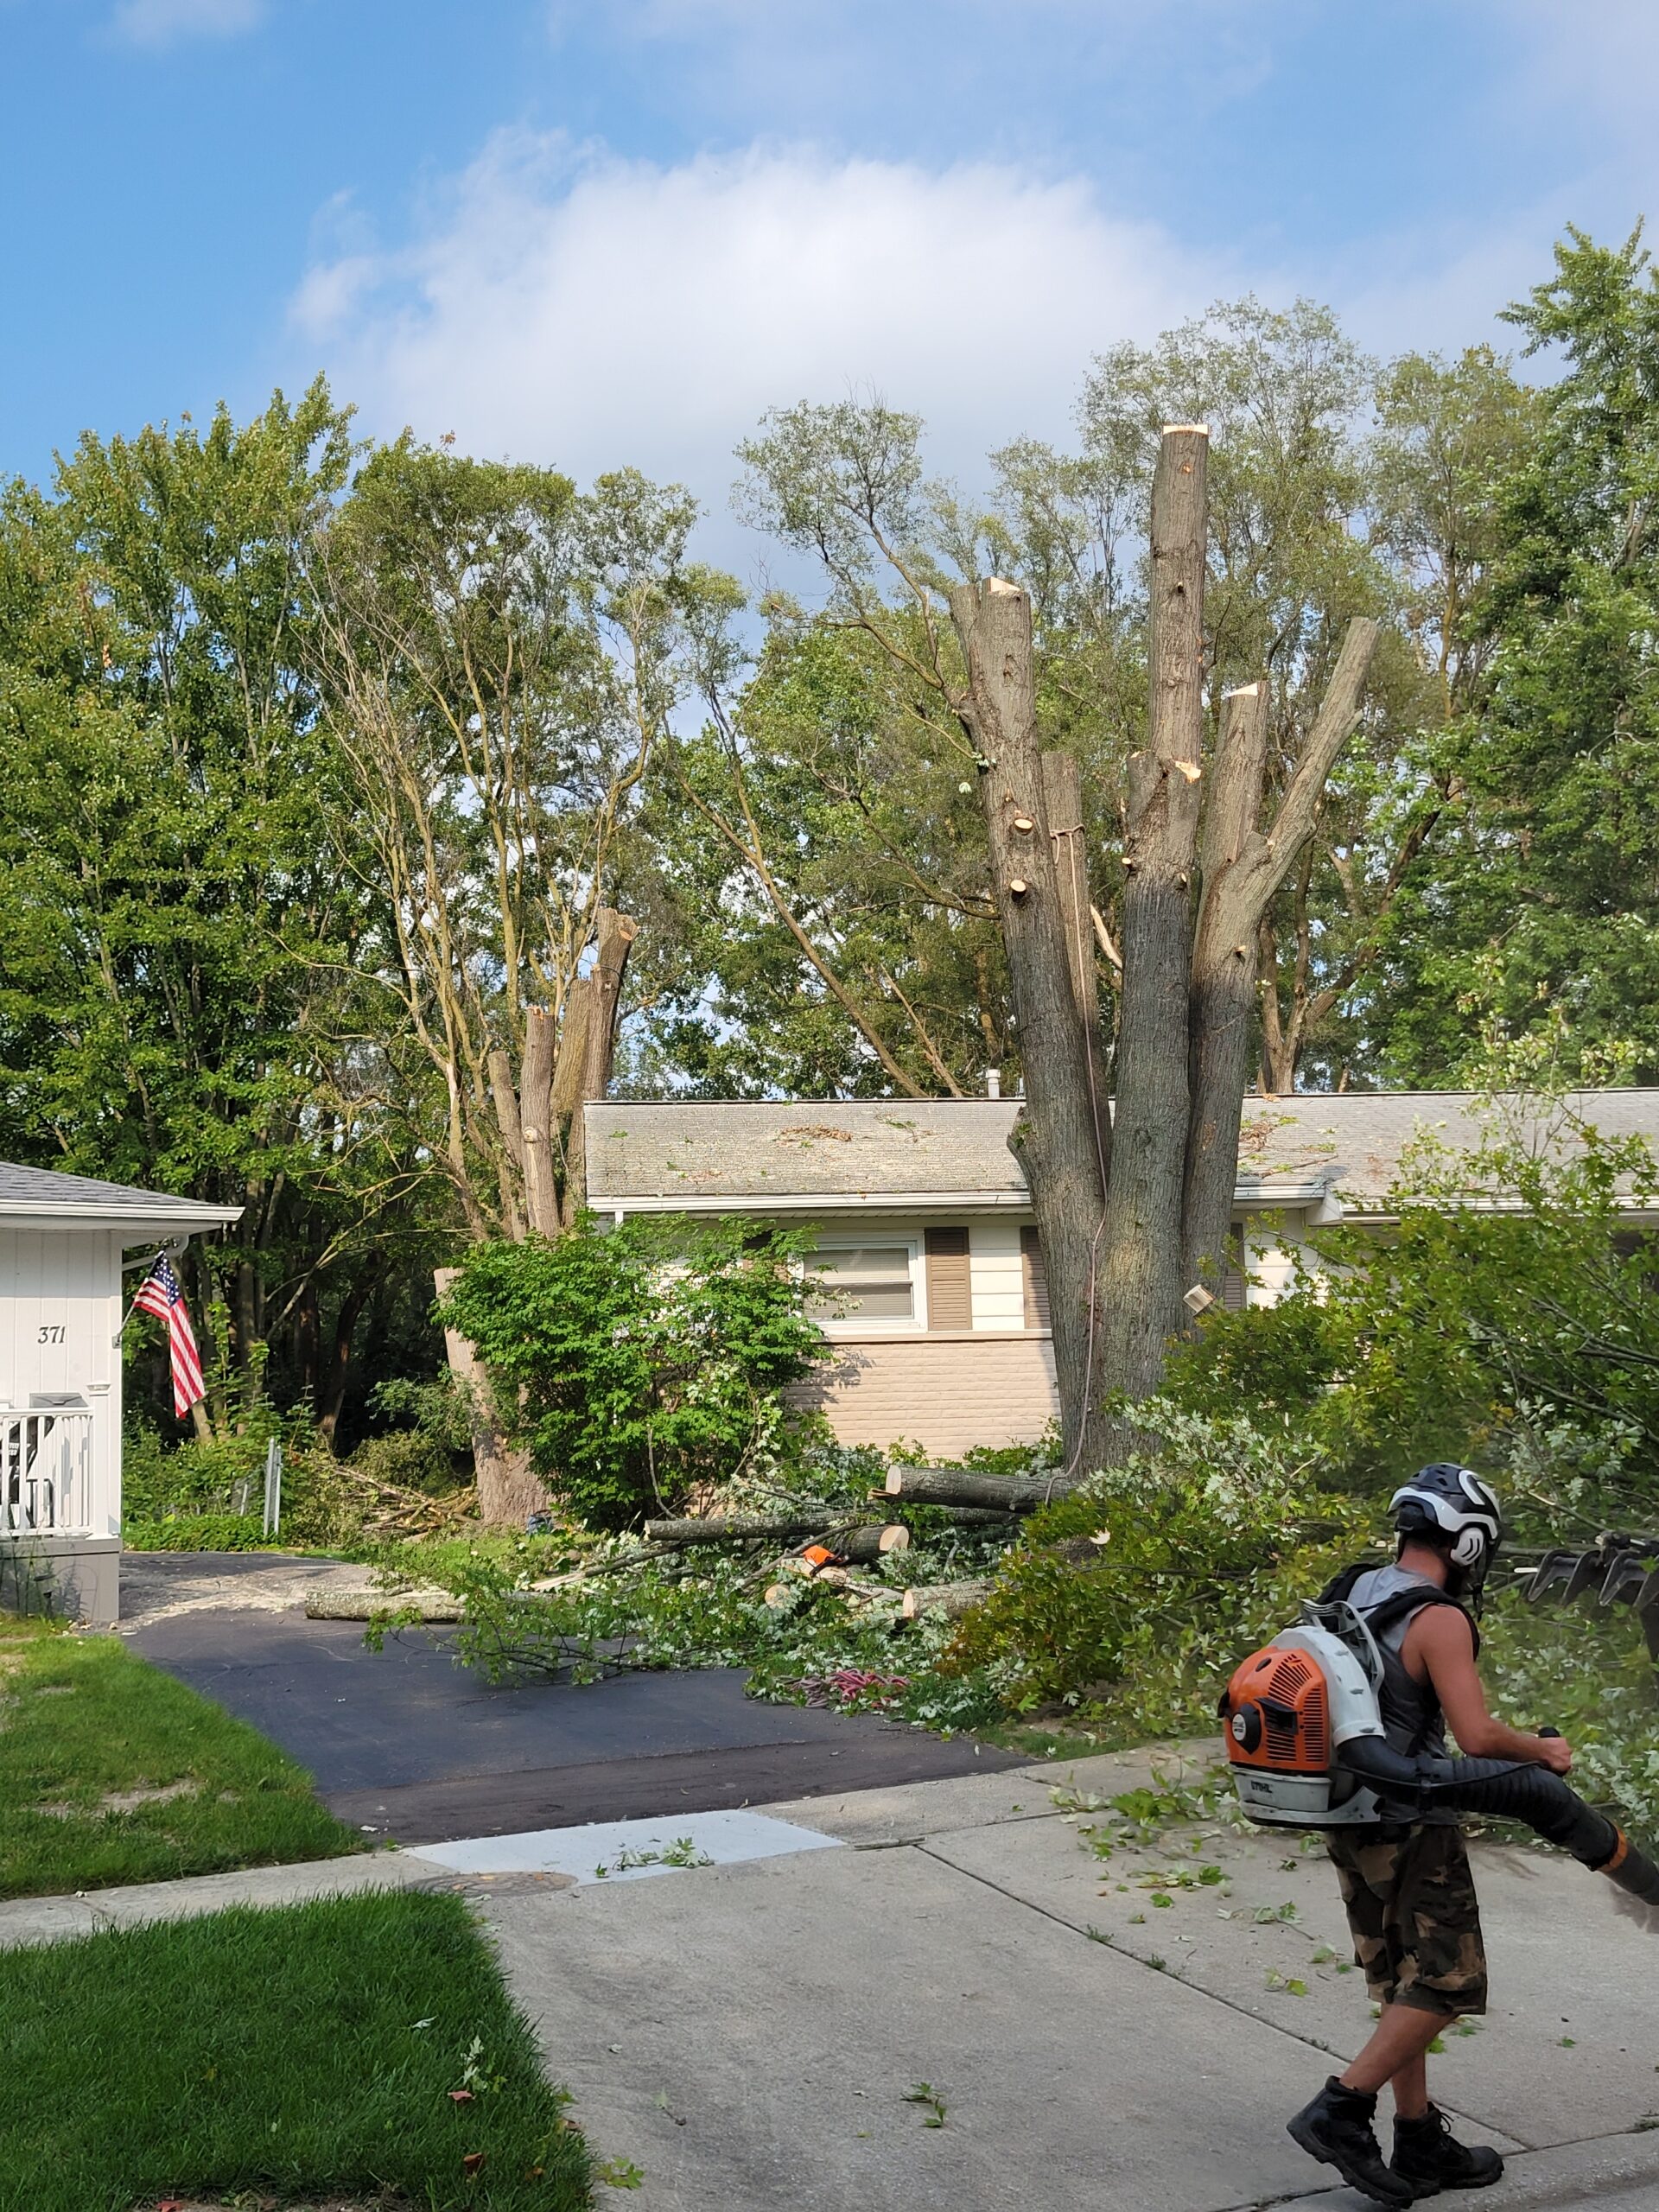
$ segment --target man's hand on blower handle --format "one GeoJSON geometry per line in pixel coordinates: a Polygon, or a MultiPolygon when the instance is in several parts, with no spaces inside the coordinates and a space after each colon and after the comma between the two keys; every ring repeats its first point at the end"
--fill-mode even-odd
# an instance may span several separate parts
{"type": "Polygon", "coordinates": [[[1538,1761],[1557,1775],[1566,1775],[1572,1766],[1571,1749],[1560,1732],[1551,1727],[1545,1727],[1538,1732],[1535,1740],[1539,1745],[1538,1761]]]}

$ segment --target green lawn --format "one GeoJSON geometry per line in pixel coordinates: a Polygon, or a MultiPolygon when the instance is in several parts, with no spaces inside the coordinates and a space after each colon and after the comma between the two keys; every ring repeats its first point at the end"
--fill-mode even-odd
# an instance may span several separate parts
{"type": "Polygon", "coordinates": [[[145,1926],[0,1955],[0,2200],[31,2212],[127,2212],[168,2196],[227,2198],[242,2190],[303,2202],[337,2193],[371,2201],[381,2191],[429,2212],[574,2212],[588,2203],[588,2157],[579,2132],[563,2122],[563,2097],[543,2082],[530,2029],[511,2002],[465,1904],[454,1896],[378,1893],[271,1910],[240,1909],[182,1923],[145,1926]]]}
{"type": "Polygon", "coordinates": [[[55,1893],[337,1855],[363,1847],[361,1836],[336,1821],[315,1798],[305,1771],[252,1728],[140,1659],[114,1637],[73,1636],[35,1624],[0,1618],[0,1897],[55,1893]]]}

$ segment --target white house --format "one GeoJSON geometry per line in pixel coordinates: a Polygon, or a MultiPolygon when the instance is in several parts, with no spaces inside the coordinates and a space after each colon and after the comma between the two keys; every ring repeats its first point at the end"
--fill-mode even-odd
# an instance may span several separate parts
{"type": "Polygon", "coordinates": [[[121,1497],[122,1370],[120,1337],[127,1302],[149,1255],[171,1241],[236,1221],[240,1211],[67,1174],[0,1163],[0,1553],[17,1551],[54,1584],[61,1602],[90,1623],[111,1624],[118,1615],[121,1497]]]}
{"type": "MultiPolygon", "coordinates": [[[[586,1108],[586,1153],[591,1205],[619,1220],[640,1212],[743,1214],[811,1229],[821,1262],[841,1294],[823,1321],[837,1357],[800,1396],[822,1406],[843,1441],[883,1446],[905,1440],[938,1457],[954,1457],[973,1446],[1033,1442],[1058,1412],[1046,1289],[1027,1187],[1007,1142],[1019,1101],[971,1098],[823,1103],[601,1102],[586,1108]]],[[[1346,1221],[1386,1232],[1402,1156],[1420,1135],[1465,1151],[1481,1141],[1476,1101],[1467,1093],[1355,1093],[1247,1099],[1233,1217],[1241,1265],[1228,1271],[1226,1302],[1270,1301],[1286,1287],[1306,1231],[1346,1221]]],[[[1575,1111],[1610,1136],[1643,1135],[1659,1154],[1659,1090],[1624,1089],[1576,1096],[1575,1111]]]]}

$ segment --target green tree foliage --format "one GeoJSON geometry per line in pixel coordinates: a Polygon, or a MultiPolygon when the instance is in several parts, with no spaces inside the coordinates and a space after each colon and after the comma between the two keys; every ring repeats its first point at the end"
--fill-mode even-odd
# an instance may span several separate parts
{"type": "Polygon", "coordinates": [[[222,409],[209,426],[82,442],[47,494],[13,484],[0,502],[0,718],[8,760],[0,821],[0,1142],[8,1154],[245,1208],[239,1228],[192,1255],[194,1300],[210,1364],[238,1398],[258,1387],[273,1338],[290,1388],[309,1389],[329,1427],[339,1407],[334,1385],[391,1236],[404,1235],[399,1166],[365,1129],[329,1116],[332,970],[352,956],[360,906],[332,861],[329,830],[340,793],[308,667],[316,612],[304,578],[306,540],[352,466],[348,421],[319,381],[294,405],[277,394],[263,414],[238,428],[222,409]]]}
{"type": "Polygon", "coordinates": [[[952,664],[953,642],[930,608],[953,575],[990,570],[1020,581],[1032,595],[1042,734],[1078,755],[1101,937],[1100,985],[1114,987],[1124,764],[1141,741],[1146,698],[1145,500],[1160,425],[1174,419],[1210,423],[1211,535],[1206,602],[1212,695],[1265,673],[1271,686],[1270,800],[1293,774],[1350,618],[1370,613],[1385,622],[1362,727],[1332,779],[1317,828],[1263,927],[1262,1072],[1269,1087],[1371,1077],[1378,1063],[1376,997],[1398,974],[1400,932],[1433,924],[1439,842],[1456,826],[1459,766],[1446,741],[1484,661],[1465,634],[1492,550],[1488,483],[1526,447],[1531,403],[1503,360],[1478,349],[1452,363],[1409,354],[1379,370],[1325,309],[1305,300],[1280,313],[1249,299],[1220,306],[1145,348],[1121,345],[1096,361],[1082,395],[1077,451],[1020,440],[992,457],[990,498],[977,506],[925,476],[920,420],[879,404],[779,409],[745,447],[744,514],[822,562],[831,596],[817,619],[776,597],[754,676],[675,756],[682,783],[673,823],[682,912],[707,918],[720,901],[730,926],[690,933],[685,980],[664,1000],[656,1049],[687,1062],[706,1088],[977,1090],[987,1066],[1018,1071],[970,759],[940,706],[935,669],[952,664]]]}
{"type": "Polygon", "coordinates": [[[1659,1506],[1659,1304],[1652,1294],[1656,1239],[1628,1221],[1659,1193],[1659,1166],[1641,1141],[1607,1139],[1559,1106],[1525,1127],[1496,1115],[1485,1142],[1465,1156],[1425,1141],[1406,1161],[1390,1203],[1400,1225],[1385,1241],[1361,1231],[1323,1231],[1303,1281],[1279,1303],[1216,1316],[1172,1363],[1168,1389],[1179,1403],[1218,1414],[1243,1402],[1290,1421],[1306,1433],[1338,1478],[1368,1491],[1389,1487],[1423,1461],[1450,1457],[1508,1465],[1559,1538],[1563,1515],[1596,1529],[1633,1510],[1650,1520],[1659,1506]]]}
{"type": "Polygon", "coordinates": [[[696,1486],[760,1472],[789,1449],[789,1421],[779,1393],[807,1373],[825,1346],[822,1332],[807,1314],[801,1236],[733,1222],[636,1217],[607,1231],[588,1221],[559,1240],[494,1241],[474,1249],[443,1306],[444,1319],[477,1345],[501,1406],[518,1405],[513,1433],[552,1491],[596,1527],[611,1529],[682,1510],[696,1486]]]}
{"type": "Polygon", "coordinates": [[[687,560],[694,503],[627,470],[601,477],[588,493],[550,468],[471,461],[405,437],[371,455],[314,549],[327,728],[340,760],[347,799],[334,825],[334,852],[356,880],[368,920],[358,967],[356,1082],[402,1128],[438,1185],[428,1198],[476,1238],[522,1225],[523,1211],[490,1054],[504,1051],[516,1083],[531,1006],[560,1017],[606,902],[649,912],[655,906],[656,861],[639,820],[643,792],[673,710],[741,601],[735,585],[687,560]]]}
{"type": "Polygon", "coordinates": [[[1382,1068],[1395,1081],[1455,1080],[1469,1058],[1467,1004],[1472,992],[1490,1000],[1515,1033],[1548,1022],[1562,1008],[1585,1043],[1628,1042],[1646,1080],[1659,1065],[1659,890],[1652,825],[1659,794],[1659,712],[1652,664],[1659,606],[1659,541],[1651,524],[1659,450],[1659,283],[1637,232],[1620,248],[1604,248],[1574,230],[1556,249],[1554,275],[1508,314],[1532,352],[1554,354],[1565,371],[1536,397],[1537,429],[1490,486],[1486,588],[1464,612],[1459,635],[1478,640],[1482,674],[1475,702],[1456,725],[1452,756],[1462,817],[1398,950],[1399,974],[1378,1022],[1387,1029],[1382,1068]]]}

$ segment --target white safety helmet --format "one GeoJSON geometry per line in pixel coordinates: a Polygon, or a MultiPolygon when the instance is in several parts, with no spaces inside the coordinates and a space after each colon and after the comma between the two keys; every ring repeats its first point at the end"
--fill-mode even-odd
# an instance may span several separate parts
{"type": "Polygon", "coordinates": [[[1443,1462],[1426,1465],[1389,1500],[1396,1529],[1402,1536],[1434,1532],[1451,1538],[1450,1565],[1463,1571],[1471,1588],[1478,1588],[1501,1541],[1503,1527],[1499,1501],[1491,1487],[1473,1471],[1455,1463],[1443,1462]]]}

